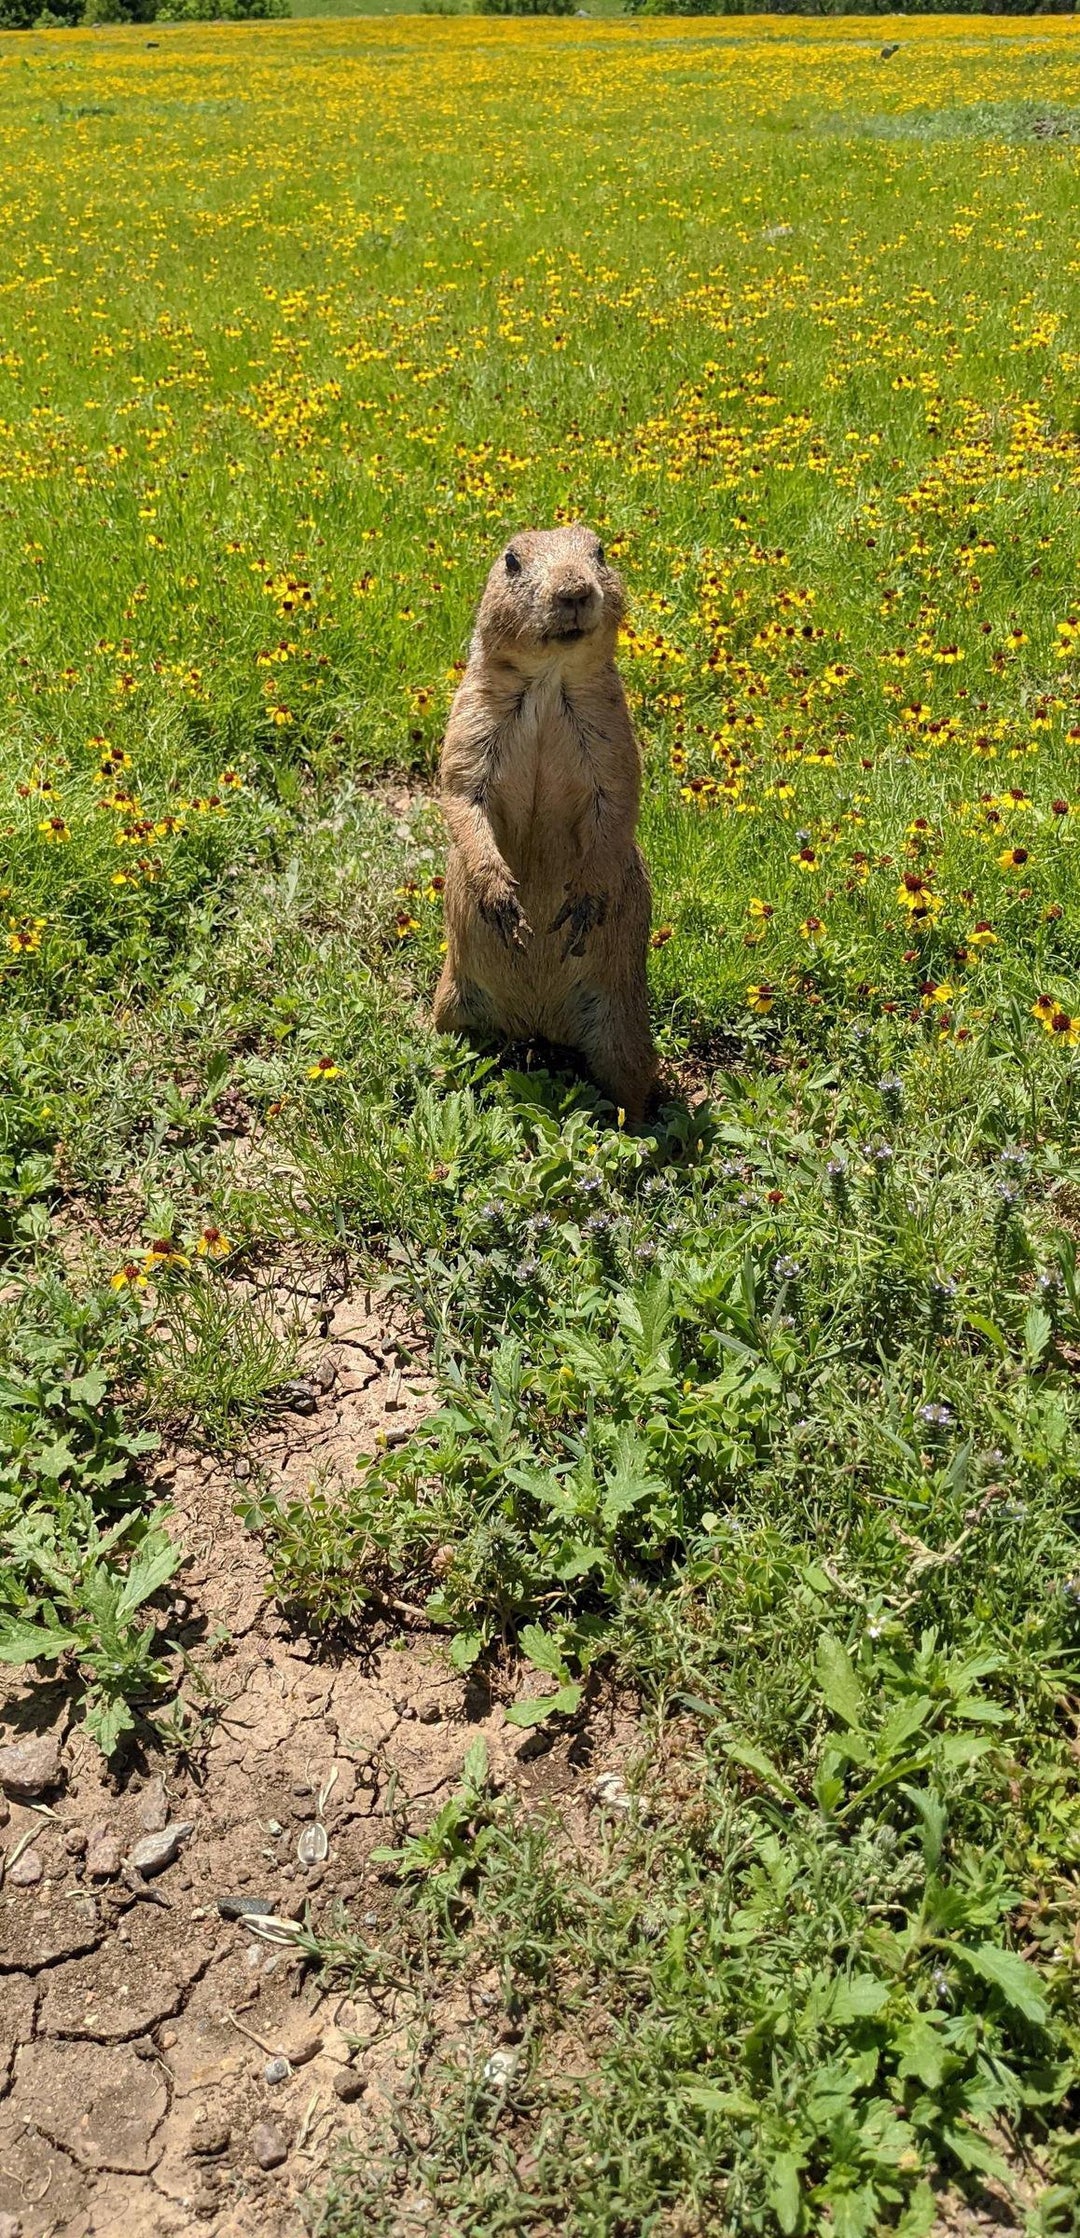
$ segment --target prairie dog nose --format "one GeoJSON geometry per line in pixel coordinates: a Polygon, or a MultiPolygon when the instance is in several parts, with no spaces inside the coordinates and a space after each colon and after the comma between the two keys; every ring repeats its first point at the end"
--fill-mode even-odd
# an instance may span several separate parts
{"type": "Polygon", "coordinates": [[[561,604],[572,605],[579,605],[589,598],[594,588],[584,574],[563,578],[556,587],[556,596],[561,604]]]}

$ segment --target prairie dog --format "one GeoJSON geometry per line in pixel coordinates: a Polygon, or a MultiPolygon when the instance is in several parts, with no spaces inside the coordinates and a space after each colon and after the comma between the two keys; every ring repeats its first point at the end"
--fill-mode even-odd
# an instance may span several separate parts
{"type": "Polygon", "coordinates": [[[645,986],[651,888],[635,838],[641,779],[640,755],[613,655],[626,599],[594,532],[576,525],[516,534],[491,569],[478,613],[467,669],[452,706],[441,758],[441,796],[451,840],[445,890],[447,953],[433,1008],[437,1029],[522,1037],[535,1033],[579,1051],[596,1082],[633,1124],[640,1123],[657,1073],[645,986]]]}

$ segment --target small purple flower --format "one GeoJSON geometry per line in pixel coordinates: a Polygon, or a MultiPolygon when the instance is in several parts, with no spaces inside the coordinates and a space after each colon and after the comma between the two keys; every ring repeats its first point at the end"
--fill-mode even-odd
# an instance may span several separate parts
{"type": "Polygon", "coordinates": [[[787,1255],[780,1255],[774,1262],[772,1271],[776,1280],[781,1283],[789,1284],[797,1282],[802,1277],[803,1269],[797,1261],[787,1255]]]}
{"type": "Polygon", "coordinates": [[[942,1402],[929,1402],[919,1409],[920,1418],[929,1431],[936,1433],[947,1431],[954,1426],[954,1416],[950,1407],[942,1402]]]}

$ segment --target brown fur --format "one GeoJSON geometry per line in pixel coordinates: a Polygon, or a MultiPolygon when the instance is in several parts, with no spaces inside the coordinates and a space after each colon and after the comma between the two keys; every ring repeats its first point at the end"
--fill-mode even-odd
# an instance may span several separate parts
{"type": "Polygon", "coordinates": [[[645,985],[651,894],[646,867],[634,840],[640,797],[640,757],[614,655],[625,594],[591,530],[577,526],[517,534],[491,570],[480,607],[466,673],[451,709],[441,762],[442,801],[452,841],[445,888],[447,957],[435,998],[435,1023],[441,1031],[469,1030],[515,1038],[535,1034],[579,1050],[598,1085],[637,1124],[657,1076],[645,985]]]}

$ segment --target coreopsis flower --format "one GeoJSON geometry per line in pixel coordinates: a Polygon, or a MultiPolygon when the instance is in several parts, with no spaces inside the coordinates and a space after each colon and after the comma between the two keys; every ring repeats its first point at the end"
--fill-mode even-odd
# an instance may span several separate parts
{"type": "Polygon", "coordinates": [[[187,1268],[191,1262],[171,1237],[161,1237],[152,1241],[143,1259],[143,1268],[147,1273],[158,1267],[178,1268],[187,1268]]]}
{"type": "Polygon", "coordinates": [[[746,992],[746,1001],[750,1010],[759,1015],[768,1015],[775,1003],[776,991],[767,981],[759,985],[748,986],[746,992]]]}
{"type": "Polygon", "coordinates": [[[11,953],[17,956],[37,953],[41,946],[41,935],[48,920],[41,918],[26,919],[21,921],[11,916],[9,920],[9,930],[6,936],[6,946],[11,953]]]}
{"type": "Polygon", "coordinates": [[[203,1228],[197,1240],[195,1248],[198,1256],[220,1258],[230,1255],[233,1246],[229,1238],[217,1226],[209,1225],[203,1228]]]}
{"type": "Polygon", "coordinates": [[[147,1276],[137,1261],[129,1260],[116,1270],[111,1278],[110,1287],[117,1292],[126,1289],[137,1290],[147,1287],[147,1276]]]}
{"type": "Polygon", "coordinates": [[[328,1080],[340,1076],[341,1069],[331,1056],[321,1056],[308,1070],[308,1079],[328,1080]]]}

